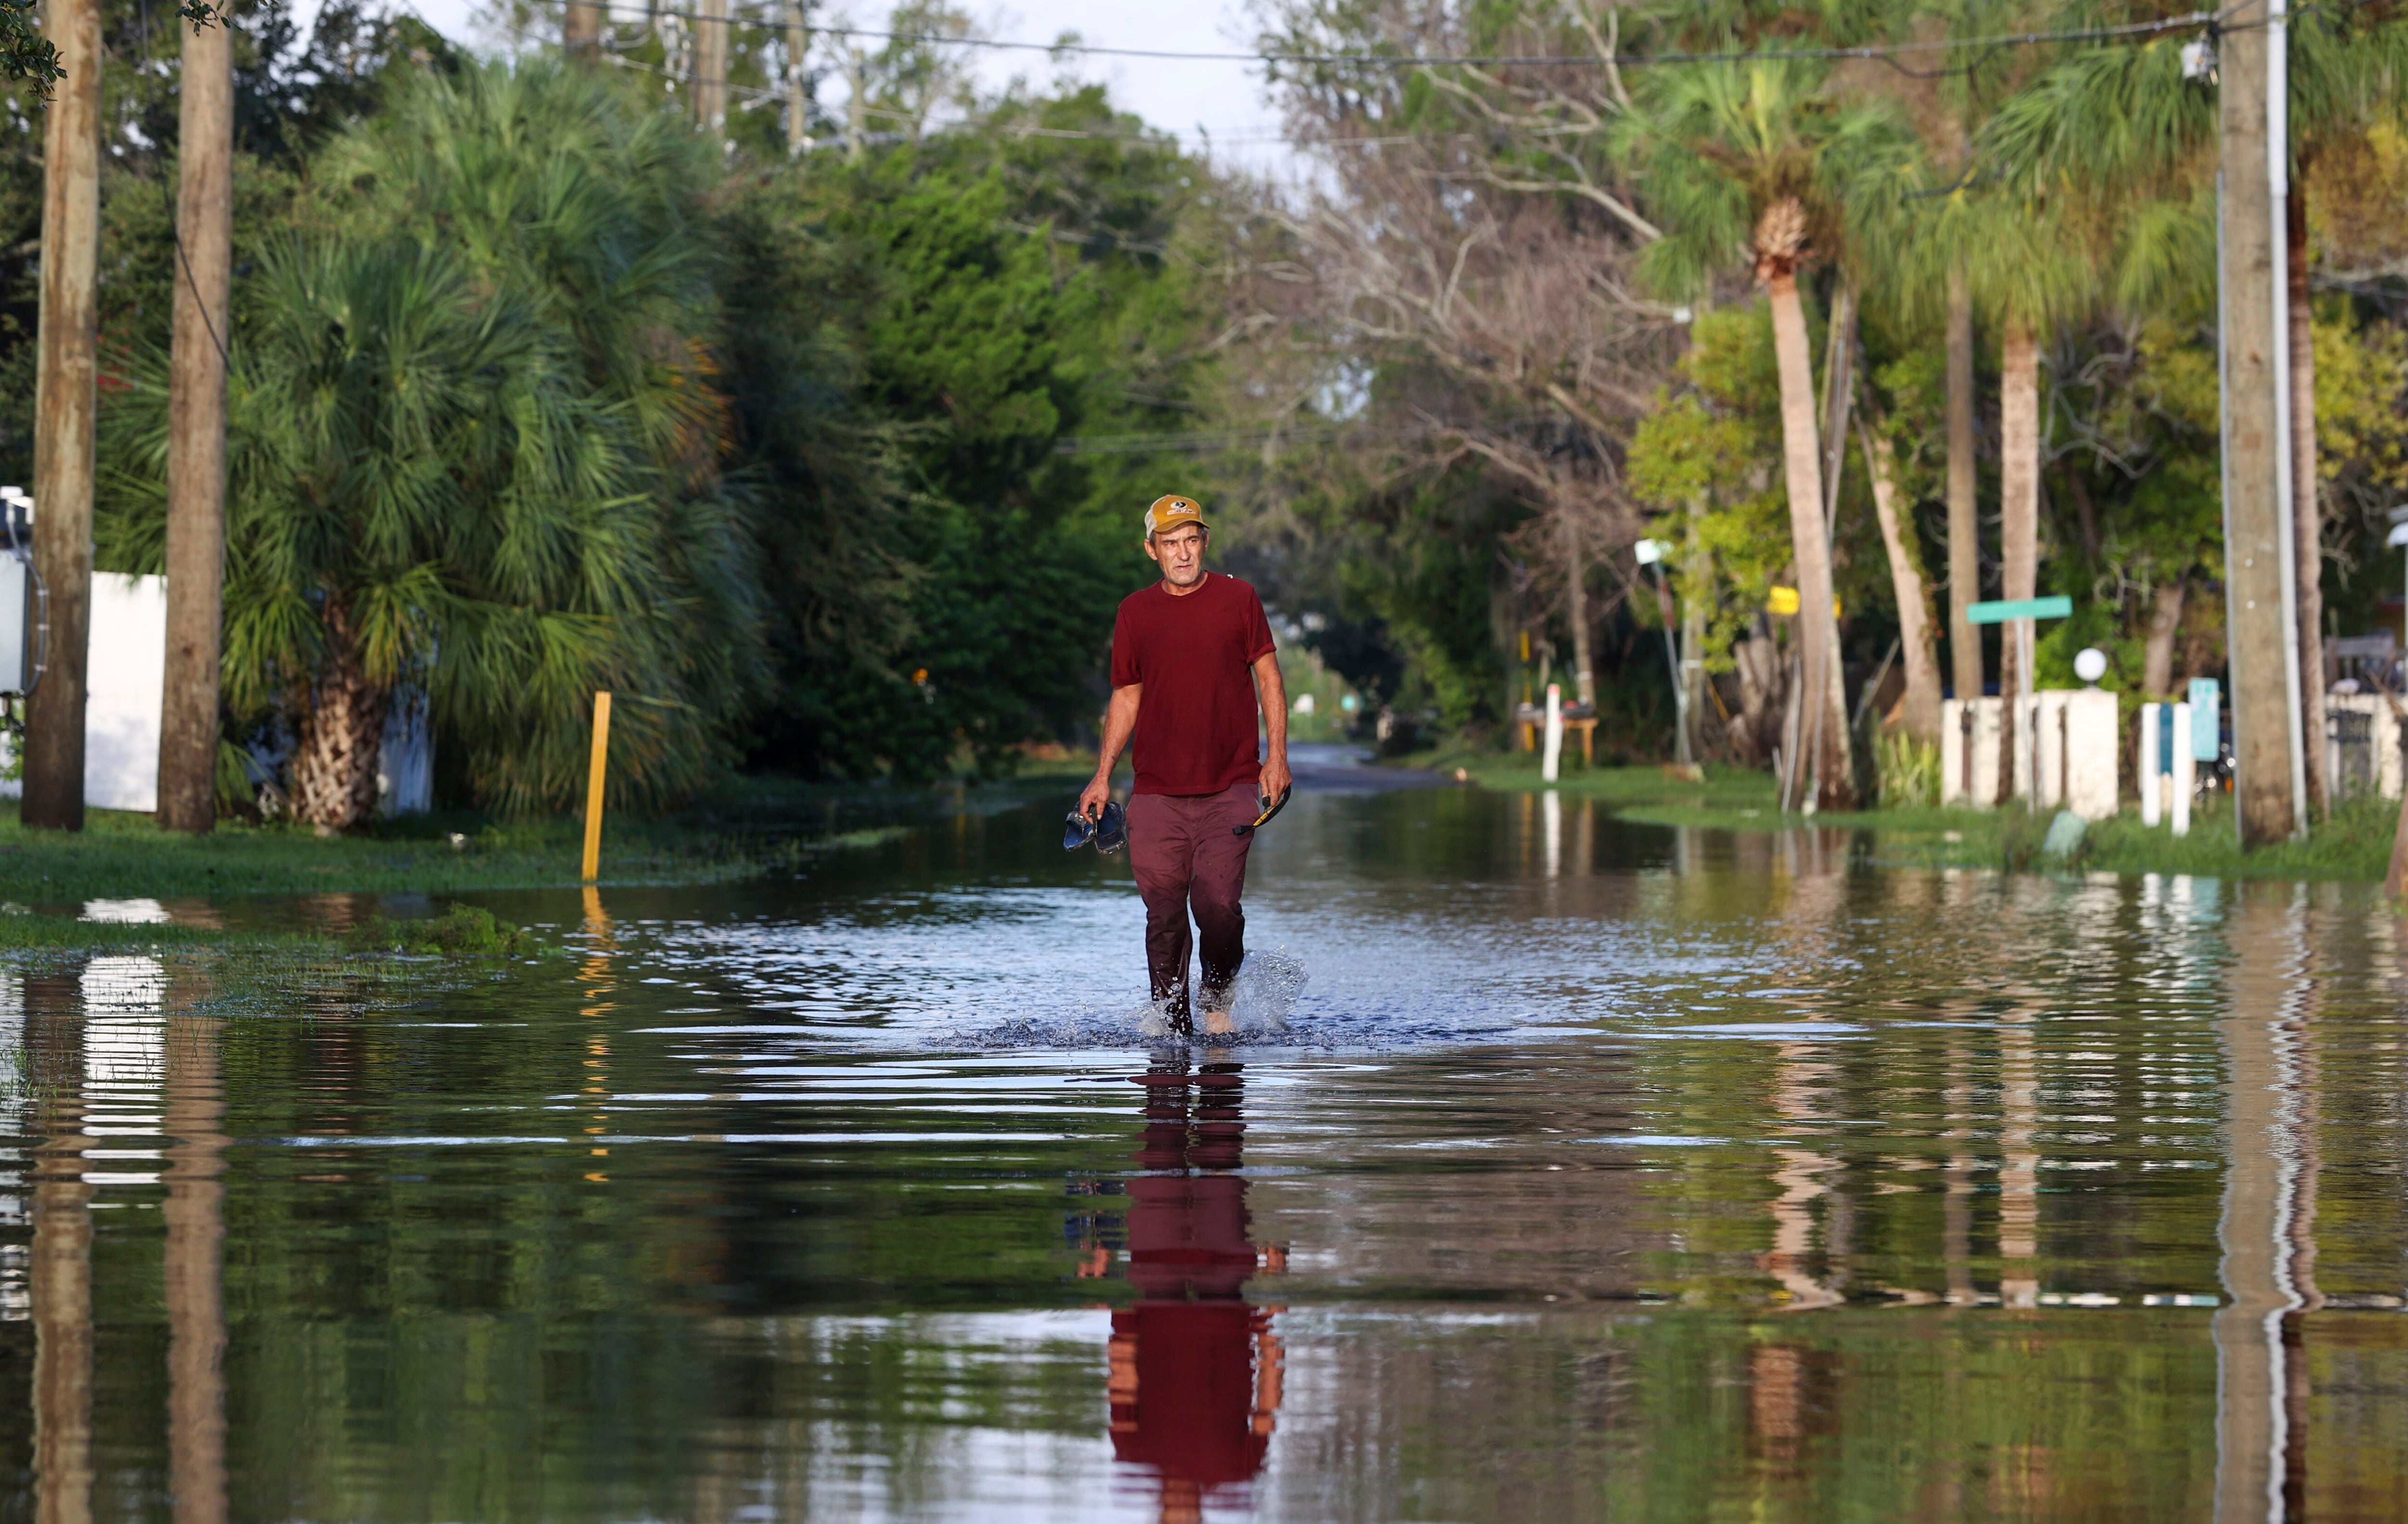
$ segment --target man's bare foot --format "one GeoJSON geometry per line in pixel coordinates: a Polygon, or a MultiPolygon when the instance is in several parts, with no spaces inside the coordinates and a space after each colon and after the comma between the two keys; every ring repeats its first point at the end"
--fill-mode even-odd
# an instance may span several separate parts
{"type": "Polygon", "coordinates": [[[1224,1035],[1233,1033],[1235,1030],[1233,1015],[1226,1011],[1209,1011],[1205,1014],[1203,1030],[1207,1034],[1224,1035]]]}

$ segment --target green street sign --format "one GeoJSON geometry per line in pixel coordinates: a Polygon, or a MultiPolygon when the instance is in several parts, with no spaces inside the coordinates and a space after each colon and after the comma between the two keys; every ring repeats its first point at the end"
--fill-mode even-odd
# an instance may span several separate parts
{"type": "Polygon", "coordinates": [[[1967,620],[1973,624],[1997,624],[2017,620],[2057,619],[2070,617],[2072,608],[2070,596],[2058,595],[2023,600],[1981,602],[1973,604],[1967,610],[1967,620]]]}

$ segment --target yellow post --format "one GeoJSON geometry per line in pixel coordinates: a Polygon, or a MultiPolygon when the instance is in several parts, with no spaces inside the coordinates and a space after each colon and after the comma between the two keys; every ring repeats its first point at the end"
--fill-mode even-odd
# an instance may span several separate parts
{"type": "Polygon", "coordinates": [[[597,691],[595,700],[588,793],[585,819],[581,878],[588,883],[597,878],[611,698],[609,691],[597,691]]]}

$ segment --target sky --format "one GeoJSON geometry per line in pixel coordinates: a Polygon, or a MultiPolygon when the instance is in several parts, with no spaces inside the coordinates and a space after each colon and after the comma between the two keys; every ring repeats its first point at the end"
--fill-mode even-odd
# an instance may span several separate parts
{"type": "MultiPolygon", "coordinates": [[[[1087,58],[1070,64],[1070,73],[1109,85],[1114,103],[1196,148],[1205,133],[1217,144],[1215,153],[1251,170],[1277,173],[1289,167],[1289,155],[1278,142],[1278,120],[1263,97],[1259,70],[1230,61],[1087,58]]],[[[1182,4],[1135,4],[1130,0],[1013,0],[982,6],[974,1],[968,7],[989,37],[1047,43],[1070,31],[1091,45],[1184,51],[1251,51],[1254,35],[1240,0],[1187,0],[1182,4]]],[[[492,43],[473,22],[479,0],[408,0],[423,18],[445,35],[473,47],[492,43]]],[[[998,89],[1016,72],[1038,81],[1053,78],[1055,66],[1041,53],[981,50],[977,55],[980,78],[998,89]]],[[[813,20],[883,29],[892,7],[882,0],[814,0],[813,20]]],[[[838,79],[824,87],[822,100],[832,107],[842,98],[838,79]]]]}

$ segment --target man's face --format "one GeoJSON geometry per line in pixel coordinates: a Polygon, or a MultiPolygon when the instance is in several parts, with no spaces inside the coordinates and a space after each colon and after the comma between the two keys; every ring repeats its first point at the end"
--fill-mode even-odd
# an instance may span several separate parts
{"type": "Polygon", "coordinates": [[[1146,544],[1147,553],[1159,564],[1165,579],[1174,587],[1183,588],[1195,586],[1204,577],[1203,557],[1207,542],[1207,534],[1200,526],[1191,523],[1150,536],[1146,544]]]}

